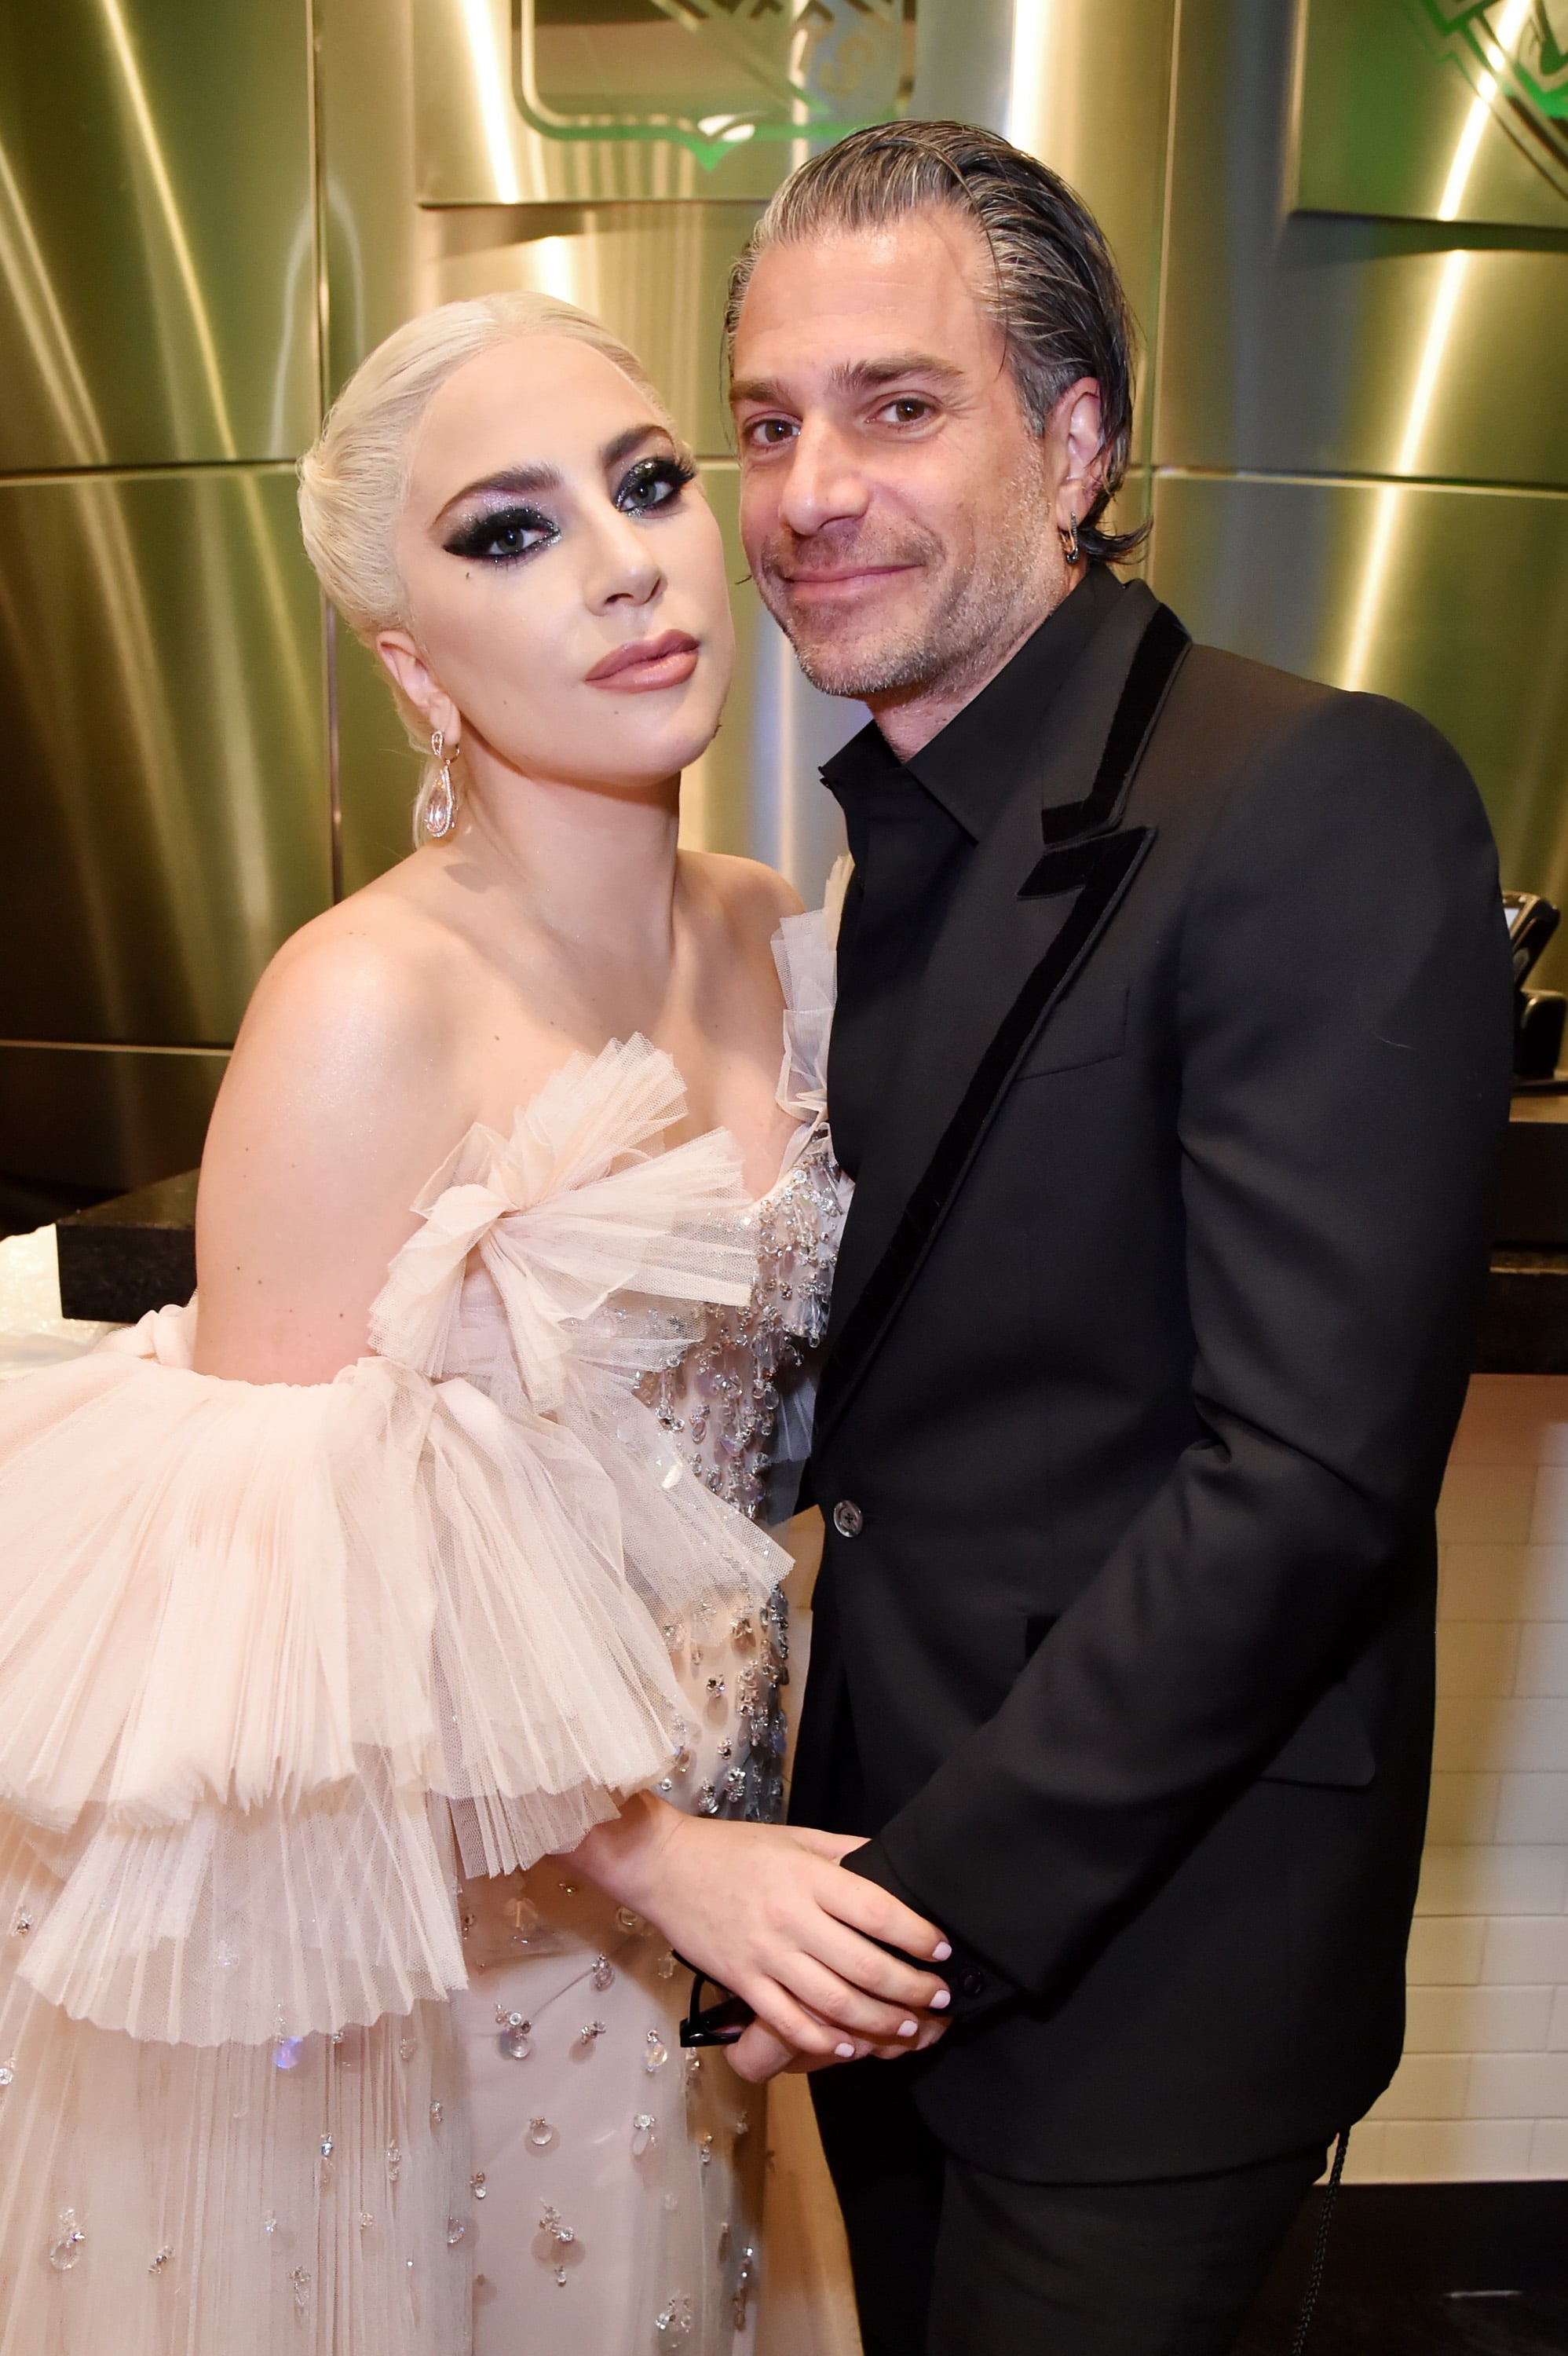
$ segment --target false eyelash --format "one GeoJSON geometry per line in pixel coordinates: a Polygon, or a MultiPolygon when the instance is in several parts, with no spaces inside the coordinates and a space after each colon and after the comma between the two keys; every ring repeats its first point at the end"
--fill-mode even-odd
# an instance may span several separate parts
{"type": "Polygon", "coordinates": [[[539,511],[520,507],[507,507],[486,512],[459,529],[444,544],[446,552],[467,559],[500,563],[518,562],[549,542],[543,539],[533,547],[508,551],[491,557],[486,552],[500,532],[509,530],[536,531],[554,537],[556,529],[552,519],[539,511]]]}

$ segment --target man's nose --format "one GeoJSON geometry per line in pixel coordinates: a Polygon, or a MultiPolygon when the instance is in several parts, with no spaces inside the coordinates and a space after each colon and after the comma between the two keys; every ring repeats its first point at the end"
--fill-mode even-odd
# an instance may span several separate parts
{"type": "Polygon", "coordinates": [[[827,421],[804,420],[794,444],[779,505],[780,519],[798,535],[808,536],[836,522],[859,519],[866,512],[870,494],[844,436],[827,421]]]}

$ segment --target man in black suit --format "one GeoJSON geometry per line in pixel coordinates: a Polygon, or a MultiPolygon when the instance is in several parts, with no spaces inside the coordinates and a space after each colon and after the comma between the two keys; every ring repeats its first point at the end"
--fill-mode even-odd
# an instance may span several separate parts
{"type": "Polygon", "coordinates": [[[1130,448],[1130,322],[1094,222],[1053,175],[988,133],[930,123],[859,133],[803,167],[773,203],[738,268],[730,320],[744,538],[757,584],[816,684],[869,703],[874,721],[827,768],[857,863],[843,913],[828,1107],[838,1154],[857,1183],[833,1300],[813,1471],[828,1525],[792,1806],[796,1821],[872,1837],[846,1861],[940,1923],[955,1945],[951,2033],[920,2059],[820,2072],[813,2090],[848,2225],[868,2356],[1220,2356],[1334,2139],[1384,2087],[1401,2054],[1404,1962],[1430,1767],[1435,1498],[1466,1378],[1509,1079],[1509,966],[1490,832],[1463,764],[1418,717],[1191,645],[1178,617],[1105,563],[1128,549],[1101,523],[1130,448]]]}

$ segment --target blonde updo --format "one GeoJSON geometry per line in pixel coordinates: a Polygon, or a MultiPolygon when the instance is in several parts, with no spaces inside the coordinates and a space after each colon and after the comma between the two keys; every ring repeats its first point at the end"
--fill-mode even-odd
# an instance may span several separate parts
{"type": "MultiPolygon", "coordinates": [[[[645,397],[667,424],[671,423],[667,407],[634,354],[587,312],[546,294],[525,291],[499,293],[446,305],[405,322],[371,352],[346,384],[299,466],[299,509],[305,549],[327,598],[368,646],[388,626],[409,626],[405,591],[396,564],[396,531],[409,487],[410,455],[415,431],[435,392],[466,362],[496,346],[529,335],[571,337],[601,353],[645,397]]],[[[411,744],[427,756],[414,813],[414,842],[424,840],[424,814],[439,770],[431,757],[424,717],[389,682],[411,744]]]]}

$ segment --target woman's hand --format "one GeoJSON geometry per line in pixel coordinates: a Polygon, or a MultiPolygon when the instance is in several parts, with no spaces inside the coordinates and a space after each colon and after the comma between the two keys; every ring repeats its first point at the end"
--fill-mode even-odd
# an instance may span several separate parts
{"type": "MultiPolygon", "coordinates": [[[[810,1829],[692,1817],[644,1793],[629,1802],[618,1818],[595,1828],[573,1853],[573,1862],[611,1896],[651,1920],[686,1960],[748,2003],[773,2040],[806,2063],[859,2058],[867,2051],[912,2051],[943,2025],[933,2019],[950,2000],[944,1980],[883,1952],[880,1943],[943,1961],[951,1951],[938,1929],[873,1882],[840,1869],[837,1860],[862,1842],[810,1829]]],[[[743,2075],[766,2076],[783,2065],[761,2037],[731,2051],[743,2075]]]]}

